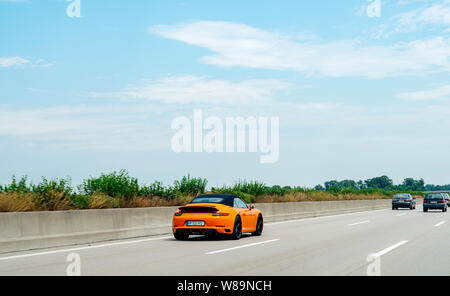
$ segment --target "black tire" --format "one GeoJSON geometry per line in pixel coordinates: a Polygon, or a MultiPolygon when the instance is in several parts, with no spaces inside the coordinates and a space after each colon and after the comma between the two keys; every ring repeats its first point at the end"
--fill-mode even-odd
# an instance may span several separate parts
{"type": "Polygon", "coordinates": [[[413,210],[414,209],[413,206],[410,206],[410,210],[413,210]]]}
{"type": "Polygon", "coordinates": [[[173,234],[176,240],[188,240],[189,236],[189,234],[184,233],[180,233],[176,232],[173,234]]]}
{"type": "Polygon", "coordinates": [[[239,240],[241,238],[242,234],[242,224],[241,219],[239,215],[237,215],[235,219],[234,225],[233,228],[233,233],[231,234],[231,238],[235,240],[239,240]]]}
{"type": "Polygon", "coordinates": [[[393,205],[392,210],[395,210],[395,207],[393,205]]]}
{"type": "Polygon", "coordinates": [[[424,208],[423,207],[423,212],[428,212],[428,209],[424,208]]]}
{"type": "Polygon", "coordinates": [[[251,233],[254,236],[261,236],[263,229],[263,219],[261,215],[259,215],[257,220],[256,231],[251,233]]]}

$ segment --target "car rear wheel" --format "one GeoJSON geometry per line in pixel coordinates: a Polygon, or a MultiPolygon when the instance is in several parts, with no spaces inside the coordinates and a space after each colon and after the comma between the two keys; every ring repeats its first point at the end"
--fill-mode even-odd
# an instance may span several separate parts
{"type": "Polygon", "coordinates": [[[242,225],[240,216],[238,215],[235,220],[233,229],[233,233],[231,235],[232,239],[239,240],[241,238],[242,234],[242,225]]]}
{"type": "Polygon", "coordinates": [[[427,212],[428,210],[429,209],[423,208],[423,212],[427,212]]]}
{"type": "Polygon", "coordinates": [[[252,235],[256,236],[260,236],[262,234],[263,228],[263,220],[261,215],[258,216],[257,224],[255,232],[252,232],[252,235]]]}
{"type": "Polygon", "coordinates": [[[176,232],[174,234],[175,239],[178,240],[187,240],[189,238],[189,234],[176,232]]]}

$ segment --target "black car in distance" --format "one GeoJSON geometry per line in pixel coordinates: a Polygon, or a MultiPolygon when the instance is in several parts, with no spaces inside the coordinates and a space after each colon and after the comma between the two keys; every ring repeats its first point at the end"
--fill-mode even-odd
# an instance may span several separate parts
{"type": "Polygon", "coordinates": [[[423,204],[423,211],[426,212],[429,210],[442,210],[442,212],[447,212],[448,204],[447,206],[447,201],[443,193],[430,193],[425,196],[423,204]]]}
{"type": "Polygon", "coordinates": [[[412,197],[411,194],[405,193],[401,193],[395,195],[392,200],[392,210],[397,210],[400,208],[407,208],[411,210],[415,210],[416,208],[416,203],[415,198],[412,197]]]}

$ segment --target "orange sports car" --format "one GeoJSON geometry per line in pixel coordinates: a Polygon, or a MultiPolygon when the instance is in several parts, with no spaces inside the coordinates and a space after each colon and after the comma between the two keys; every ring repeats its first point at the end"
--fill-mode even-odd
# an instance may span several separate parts
{"type": "Polygon", "coordinates": [[[227,194],[208,194],[195,197],[188,205],[179,208],[175,213],[173,219],[173,231],[174,237],[178,240],[187,240],[190,235],[206,235],[212,239],[218,234],[228,234],[234,239],[239,239],[244,232],[250,232],[256,236],[261,235],[263,230],[263,216],[261,212],[252,205],[248,205],[241,199],[235,195],[227,194]]]}

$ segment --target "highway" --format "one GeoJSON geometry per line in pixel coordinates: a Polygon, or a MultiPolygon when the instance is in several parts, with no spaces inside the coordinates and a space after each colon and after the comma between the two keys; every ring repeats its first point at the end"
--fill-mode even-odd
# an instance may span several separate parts
{"type": "Polygon", "coordinates": [[[158,236],[100,243],[96,244],[1,254],[0,259],[0,275],[65,275],[68,266],[67,255],[74,253],[79,254],[81,275],[192,275],[196,276],[209,275],[269,275],[350,275],[359,276],[372,275],[450,275],[450,214],[437,211],[422,213],[422,208],[419,204],[416,211],[404,210],[393,211],[390,209],[271,223],[266,223],[263,234],[260,238],[247,235],[238,241],[224,239],[210,240],[203,237],[193,237],[186,241],[177,241],[170,235],[158,236]],[[374,254],[375,261],[368,261],[369,254],[374,254]],[[380,264],[373,268],[375,262],[380,264]]]}

